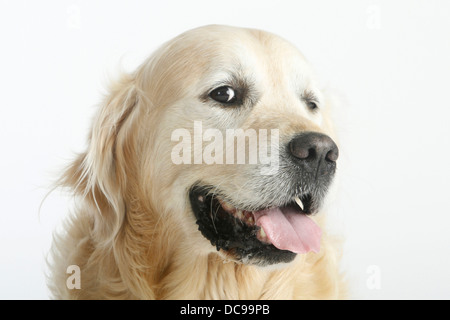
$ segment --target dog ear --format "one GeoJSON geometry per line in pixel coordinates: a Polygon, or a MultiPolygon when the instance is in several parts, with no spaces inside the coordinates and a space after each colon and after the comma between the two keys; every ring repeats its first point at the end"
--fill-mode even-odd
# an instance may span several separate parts
{"type": "Polygon", "coordinates": [[[60,182],[61,185],[74,189],[76,195],[81,196],[84,212],[94,217],[94,229],[92,233],[98,242],[112,241],[119,230],[125,216],[126,208],[124,199],[127,185],[127,174],[133,164],[130,160],[136,149],[136,144],[130,131],[133,130],[140,99],[132,76],[125,76],[111,87],[110,92],[101,106],[94,120],[89,139],[89,143],[87,151],[79,156],[66,171],[60,182]]]}

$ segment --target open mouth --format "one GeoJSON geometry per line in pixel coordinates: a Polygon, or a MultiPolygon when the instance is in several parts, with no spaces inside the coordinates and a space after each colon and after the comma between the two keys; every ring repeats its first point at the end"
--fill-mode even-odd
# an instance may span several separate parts
{"type": "Polygon", "coordinates": [[[216,188],[209,187],[193,186],[189,193],[192,208],[201,232],[218,250],[222,249],[239,260],[259,264],[269,264],[292,261],[296,255],[311,252],[319,252],[320,248],[321,230],[310,216],[314,211],[313,198],[311,194],[295,196],[285,205],[277,207],[263,207],[258,210],[249,210],[235,207],[223,196],[216,192],[211,192],[216,188]]]}

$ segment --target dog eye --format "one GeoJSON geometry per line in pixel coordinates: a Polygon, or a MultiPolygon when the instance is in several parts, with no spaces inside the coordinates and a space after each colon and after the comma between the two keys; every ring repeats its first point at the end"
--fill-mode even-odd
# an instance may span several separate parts
{"type": "Polygon", "coordinates": [[[223,104],[230,104],[236,102],[237,99],[236,94],[234,89],[228,86],[223,86],[213,90],[209,95],[212,99],[223,104]]]}
{"type": "Polygon", "coordinates": [[[318,106],[316,102],[312,101],[307,101],[307,105],[309,109],[313,111],[319,108],[318,107],[318,106]]]}

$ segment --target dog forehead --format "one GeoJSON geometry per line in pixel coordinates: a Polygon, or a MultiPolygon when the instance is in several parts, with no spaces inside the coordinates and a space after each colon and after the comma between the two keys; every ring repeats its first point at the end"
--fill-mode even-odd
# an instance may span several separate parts
{"type": "Polygon", "coordinates": [[[197,61],[203,58],[210,64],[212,68],[225,68],[235,65],[239,65],[242,67],[253,67],[258,63],[265,66],[278,67],[288,67],[294,64],[306,64],[306,60],[299,50],[288,41],[275,34],[261,30],[226,26],[219,26],[215,25],[203,27],[189,31],[185,34],[191,36],[193,41],[200,44],[201,49],[197,53],[206,53],[203,55],[199,55],[197,61]]]}
{"type": "Polygon", "coordinates": [[[205,84],[212,84],[216,81],[220,81],[228,78],[232,75],[237,77],[241,76],[256,82],[260,82],[272,87],[287,84],[291,87],[300,87],[312,74],[309,64],[299,50],[288,41],[272,33],[261,30],[217,25],[212,25],[191,30],[181,35],[178,40],[183,41],[184,51],[196,57],[191,62],[190,67],[194,70],[193,74],[200,75],[205,84]]]}
{"type": "Polygon", "coordinates": [[[300,51],[289,42],[274,34],[260,30],[218,25],[211,25],[190,30],[183,33],[161,46],[144,65],[142,69],[144,77],[152,85],[145,85],[152,90],[151,95],[165,101],[165,106],[186,97],[210,90],[217,84],[224,83],[231,78],[247,81],[254,84],[261,90],[274,90],[279,92],[289,90],[301,91],[306,86],[311,76],[310,68],[300,51]]]}

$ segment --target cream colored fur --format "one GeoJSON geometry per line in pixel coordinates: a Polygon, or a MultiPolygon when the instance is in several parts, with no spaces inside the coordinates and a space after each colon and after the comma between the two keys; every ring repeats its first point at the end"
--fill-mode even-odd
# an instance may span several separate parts
{"type": "MultiPolygon", "coordinates": [[[[219,253],[199,232],[187,196],[187,189],[198,180],[206,179],[222,187],[225,192],[240,192],[243,198],[256,197],[251,191],[238,188],[246,183],[245,167],[222,165],[174,165],[170,160],[171,143],[170,134],[175,128],[192,128],[193,120],[201,120],[207,127],[279,128],[283,139],[301,130],[315,130],[332,135],[331,121],[324,110],[316,115],[308,114],[292,88],[302,90],[316,85],[309,66],[299,52],[284,40],[266,32],[221,26],[208,26],[186,32],[162,46],[132,74],[124,76],[112,86],[93,123],[88,149],[73,162],[60,180],[60,185],[68,189],[75,197],[77,206],[65,225],[64,232],[56,235],[50,260],[51,268],[49,283],[54,298],[65,299],[336,299],[345,297],[345,288],[339,270],[339,251],[333,239],[324,233],[320,253],[300,255],[289,265],[259,267],[235,262],[223,252],[219,253]],[[217,82],[222,74],[237,66],[243,72],[254,77],[257,88],[264,93],[253,110],[244,111],[236,117],[217,108],[212,108],[199,101],[199,96],[217,82]],[[81,289],[70,289],[66,287],[67,271],[68,265],[79,265],[81,272],[81,289]],[[292,78],[293,69],[302,71],[292,78]]],[[[322,212],[317,215],[317,222],[325,229],[325,217],[322,212]]]]}

